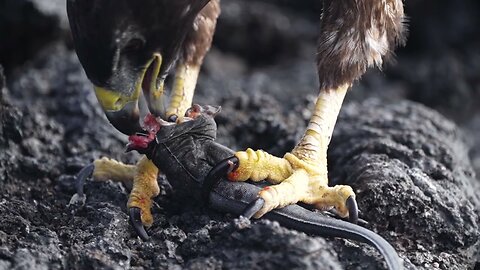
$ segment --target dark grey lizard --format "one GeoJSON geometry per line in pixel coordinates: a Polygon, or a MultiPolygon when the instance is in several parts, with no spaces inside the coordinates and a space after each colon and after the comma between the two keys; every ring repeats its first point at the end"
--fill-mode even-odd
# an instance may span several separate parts
{"type": "MultiPolygon", "coordinates": [[[[154,140],[145,148],[136,148],[132,145],[130,150],[136,150],[145,155],[163,172],[178,195],[192,200],[207,201],[211,208],[221,211],[251,217],[262,204],[257,195],[261,188],[257,185],[246,182],[233,182],[226,179],[227,172],[233,170],[237,161],[234,155],[234,151],[220,144],[215,142],[217,129],[214,116],[219,110],[215,107],[194,105],[196,112],[187,112],[188,120],[178,124],[169,124],[165,123],[157,133],[154,140]]],[[[402,269],[402,263],[394,248],[387,241],[377,234],[361,226],[342,220],[311,211],[299,205],[291,205],[266,213],[264,218],[278,222],[283,226],[310,234],[329,237],[338,237],[363,242],[373,246],[382,254],[385,259],[389,269],[402,269]]],[[[130,208],[130,215],[133,226],[142,239],[147,240],[148,236],[140,219],[140,208],[130,208]]],[[[94,171],[91,164],[79,173],[77,187],[77,194],[83,196],[83,183],[86,177],[94,171]]],[[[357,214],[352,212],[352,216],[357,214]]]]}

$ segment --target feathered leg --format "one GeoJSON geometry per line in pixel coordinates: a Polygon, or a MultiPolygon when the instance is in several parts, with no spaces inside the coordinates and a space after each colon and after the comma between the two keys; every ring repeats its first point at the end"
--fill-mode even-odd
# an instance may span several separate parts
{"type": "Polygon", "coordinates": [[[175,78],[173,89],[170,99],[170,103],[167,110],[167,118],[171,120],[175,120],[179,117],[183,117],[186,110],[191,107],[197,80],[204,57],[210,48],[215,30],[216,25],[216,21],[220,13],[220,7],[219,0],[211,0],[207,6],[203,9],[197,17],[194,23],[193,28],[188,34],[185,40],[182,50],[182,54],[176,69],[175,78]]]}

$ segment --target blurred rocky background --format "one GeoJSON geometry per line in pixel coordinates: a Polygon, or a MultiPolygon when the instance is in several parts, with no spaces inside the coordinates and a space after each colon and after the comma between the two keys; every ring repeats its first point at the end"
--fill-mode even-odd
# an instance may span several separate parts
{"type": "MultiPolygon", "coordinates": [[[[89,198],[84,208],[73,212],[65,207],[74,191],[73,176],[83,165],[103,155],[133,163],[138,156],[123,153],[126,138],[110,128],[98,106],[95,97],[72,48],[64,0],[0,0],[0,73],[0,119],[0,269],[168,268],[211,269],[279,268],[332,269],[377,269],[383,262],[373,249],[351,241],[313,237],[283,228],[267,221],[255,222],[250,229],[238,230],[229,222],[233,217],[177,202],[165,179],[158,179],[163,187],[154,210],[156,221],[150,232],[153,241],[144,244],[133,235],[124,210],[128,191],[114,183],[88,183],[86,191],[89,198]]],[[[397,51],[396,62],[385,67],[383,71],[370,71],[350,92],[340,117],[329,154],[331,182],[351,184],[357,193],[360,207],[369,227],[390,241],[404,259],[407,269],[480,269],[479,194],[480,150],[480,2],[473,0],[405,0],[410,32],[407,46],[397,51]]],[[[320,0],[222,0],[223,9],[212,49],[205,61],[196,96],[196,102],[223,105],[224,111],[219,117],[219,141],[235,149],[261,148],[280,156],[292,148],[305,128],[316,93],[315,46],[321,4],[320,0]]]]}

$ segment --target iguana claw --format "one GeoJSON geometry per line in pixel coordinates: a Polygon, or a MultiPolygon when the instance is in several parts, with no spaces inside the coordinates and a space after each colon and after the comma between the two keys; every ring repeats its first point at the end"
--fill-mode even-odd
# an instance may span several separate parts
{"type": "Polygon", "coordinates": [[[241,216],[246,217],[244,218],[250,219],[261,209],[262,209],[265,203],[265,201],[263,198],[259,197],[256,199],[248,204],[243,213],[241,216]]]}

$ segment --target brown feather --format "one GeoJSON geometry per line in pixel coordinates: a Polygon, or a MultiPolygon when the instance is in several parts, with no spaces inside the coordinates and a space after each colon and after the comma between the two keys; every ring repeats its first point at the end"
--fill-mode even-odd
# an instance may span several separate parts
{"type": "Polygon", "coordinates": [[[211,46],[212,41],[216,26],[217,19],[220,13],[220,0],[211,0],[200,12],[196,18],[191,29],[187,35],[183,45],[182,54],[182,60],[189,65],[200,66],[206,53],[207,53],[211,46]]]}
{"type": "Polygon", "coordinates": [[[335,89],[344,84],[351,84],[365,73],[368,67],[375,66],[381,68],[384,60],[391,57],[396,46],[405,43],[405,20],[402,0],[325,0],[321,20],[321,27],[317,52],[317,61],[320,90],[335,89]]]}

